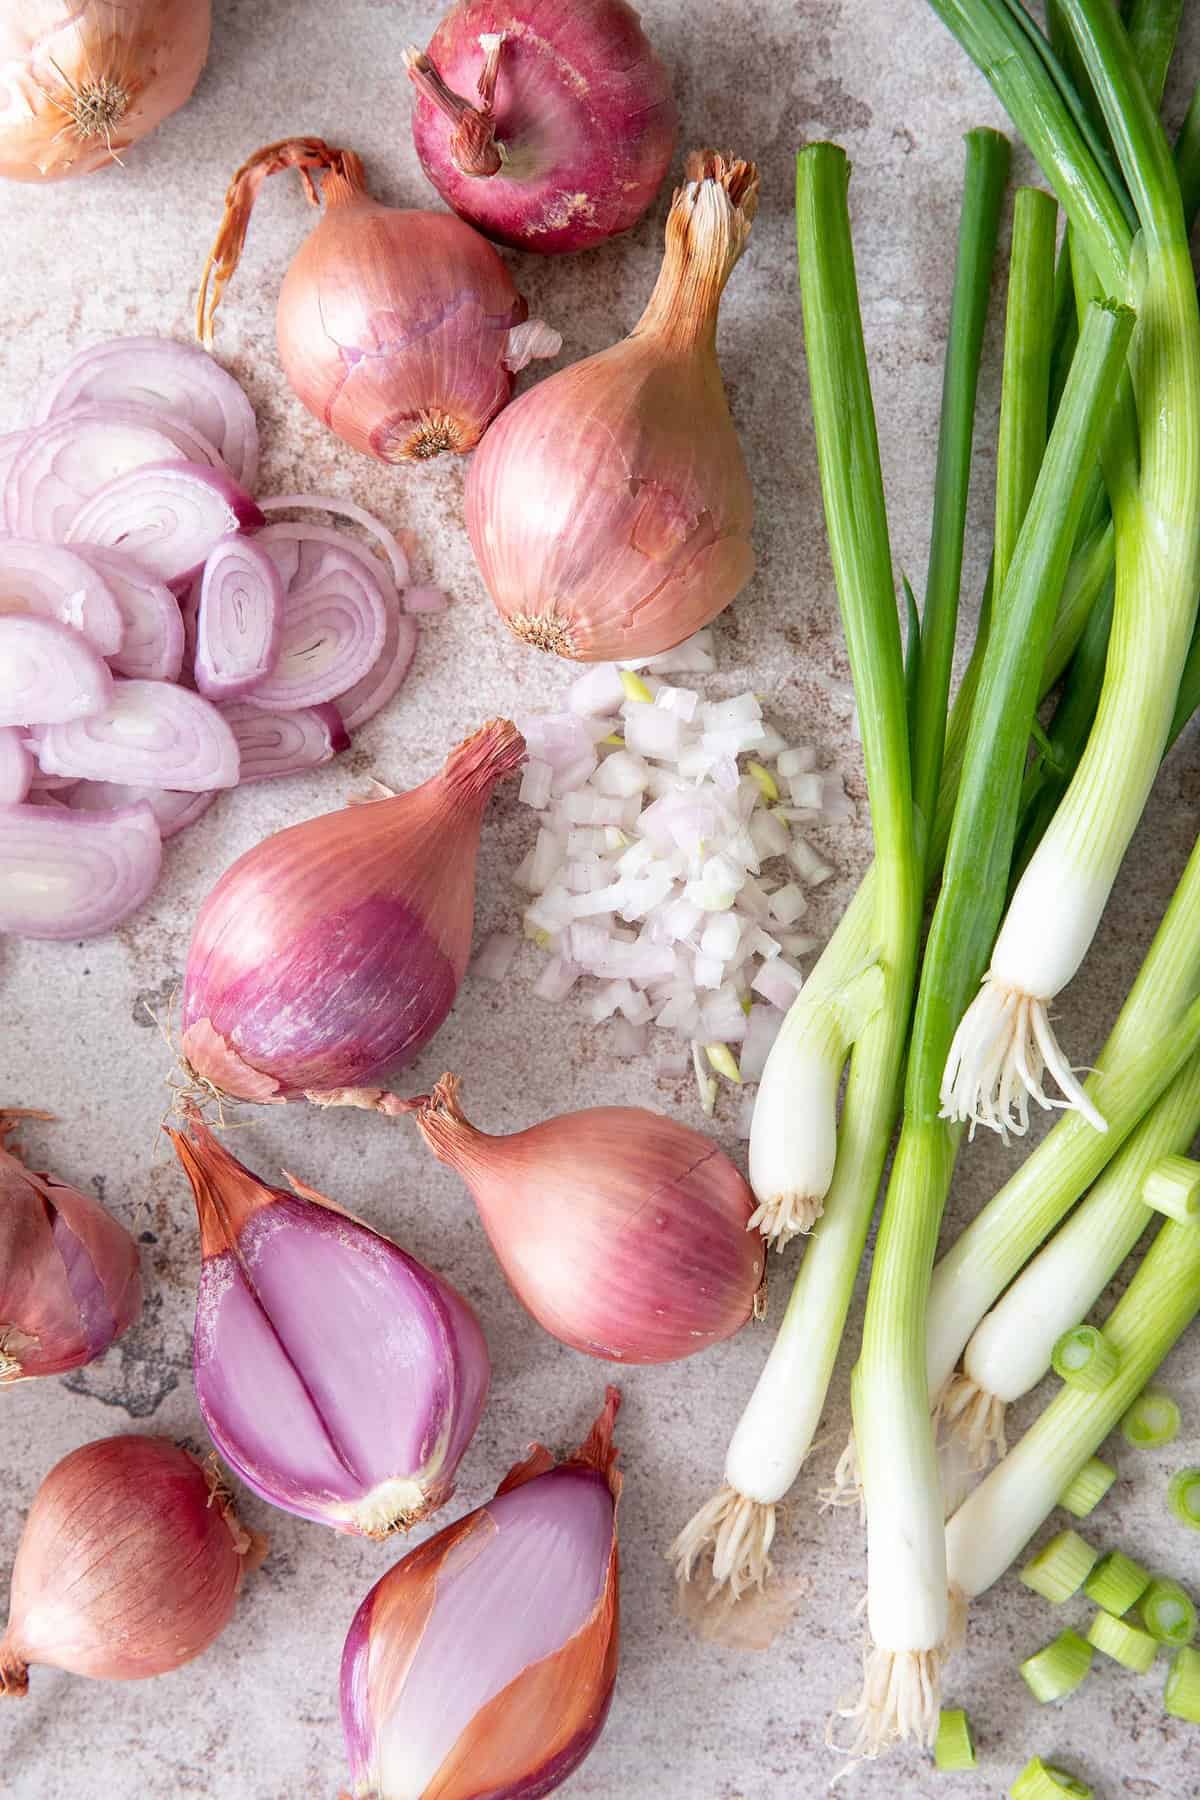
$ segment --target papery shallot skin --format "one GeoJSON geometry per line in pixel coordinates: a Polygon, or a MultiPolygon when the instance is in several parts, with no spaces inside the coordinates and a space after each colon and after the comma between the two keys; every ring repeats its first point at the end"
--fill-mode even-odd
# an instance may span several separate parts
{"type": "Polygon", "coordinates": [[[621,1486],[610,1436],[619,1396],[610,1388],[604,1410],[581,1450],[559,1467],[539,1444],[509,1473],[492,1501],[439,1532],[399,1562],[366,1596],[349,1630],[341,1666],[341,1708],[355,1800],[536,1800],[556,1788],[581,1762],[600,1735],[611,1703],[618,1659],[619,1613],[616,1508],[621,1486]]]}
{"type": "Polygon", "coordinates": [[[645,37],[636,11],[622,0],[459,0],[438,26],[428,46],[427,58],[449,88],[478,109],[478,84],[486,60],[480,37],[502,36],[486,141],[503,146],[501,165],[489,174],[476,172],[458,144],[455,126],[409,68],[418,89],[413,112],[414,142],[424,170],[449,206],[490,237],[518,249],[560,254],[585,249],[629,228],[646,212],[667,173],[675,141],[677,114],[665,66],[645,37]]]}
{"type": "Polygon", "coordinates": [[[196,1074],[232,1097],[271,1102],[359,1086],[411,1062],[445,1020],[466,968],[473,922],[475,865],[481,816],[493,783],[524,760],[524,740],[508,721],[492,721],[450,755],[443,771],[417,789],[341,809],[281,831],[241,857],[218,881],[198,915],[188,956],[182,1003],[183,1052],[196,1074]]]}
{"type": "Polygon", "coordinates": [[[83,1366],[103,1354],[139,1315],[143,1299],[136,1242],[97,1201],[49,1175],[33,1173],[3,1143],[19,1116],[0,1113],[0,1386],[28,1377],[55,1375],[83,1366]]]}
{"type": "Polygon", "coordinates": [[[194,1347],[195,1392],[207,1427],[223,1459],[263,1499],[297,1515],[348,1532],[380,1538],[433,1512],[451,1496],[456,1468],[480,1421],[491,1372],[486,1344],[475,1314],[454,1288],[395,1245],[311,1189],[291,1193],[266,1185],[236,1160],[196,1118],[186,1133],[170,1133],[197,1200],[203,1259],[197,1302],[194,1347]]]}

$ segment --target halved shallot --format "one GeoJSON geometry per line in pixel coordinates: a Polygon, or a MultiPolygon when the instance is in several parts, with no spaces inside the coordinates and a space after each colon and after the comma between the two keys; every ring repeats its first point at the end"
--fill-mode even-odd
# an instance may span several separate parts
{"type": "Polygon", "coordinates": [[[151,807],[143,803],[109,812],[93,814],[32,803],[0,807],[0,930],[42,940],[82,939],[114,927],[143,903],[158,879],[162,839],[151,807]]]}
{"type": "Polygon", "coordinates": [[[285,590],[278,568],[259,539],[236,533],[219,541],[204,564],[196,622],[194,673],[199,692],[212,700],[232,698],[255,688],[278,666],[285,590]]]}
{"type": "Polygon", "coordinates": [[[121,607],[103,571],[73,551],[39,542],[0,537],[0,616],[26,613],[56,619],[82,633],[98,653],[107,658],[120,651],[125,633],[121,607]]]}
{"type": "Polygon", "coordinates": [[[144,465],[108,483],[77,512],[66,533],[67,541],[123,551],[149,572],[177,590],[195,577],[218,542],[232,531],[263,525],[263,516],[254,502],[225,472],[190,464],[163,462],[144,465]]]}
{"type": "Polygon", "coordinates": [[[61,725],[50,725],[36,735],[38,760],[46,772],[67,776],[173,788],[190,792],[234,786],[238,779],[238,748],[231,729],[213,704],[186,688],[167,682],[120,680],[114,683],[110,700],[99,710],[61,725]]]}
{"type": "Polygon", "coordinates": [[[0,725],[51,725],[83,719],[105,706],[113,690],[112,678],[100,655],[79,632],[54,620],[32,614],[16,613],[0,617],[0,725]]]}

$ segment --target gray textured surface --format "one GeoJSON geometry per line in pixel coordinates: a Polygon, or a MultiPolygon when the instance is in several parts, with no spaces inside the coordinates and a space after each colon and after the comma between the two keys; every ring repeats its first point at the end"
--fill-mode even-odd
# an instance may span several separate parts
{"type": "MultiPolygon", "coordinates": [[[[186,1187],[157,1142],[168,1057],[140,1002],[160,1002],[179,978],[193,910],[218,871],[271,828],[333,805],[361,770],[407,786],[431,773],[447,748],[488,713],[554,702],[568,674],[505,638],[483,598],[460,526],[461,462],[393,475],[342,449],[292,399],[274,362],[272,298],[310,219],[297,186],[276,179],[263,197],[217,345],[248,386],[264,426],[264,490],[329,487],[373,506],[415,536],[417,576],[445,584],[456,604],[424,632],[414,676],[396,706],[362,733],[347,767],[226,797],[170,851],[155,899],[127,929],[87,946],[0,944],[0,1090],[15,1103],[51,1107],[62,1123],[27,1136],[38,1157],[103,1197],[145,1239],[145,1319],[107,1359],[65,1380],[25,1384],[0,1403],[0,1571],[7,1566],[36,1483],[58,1457],[88,1438],[131,1428],[202,1437],[187,1368],[198,1245],[186,1187]]],[[[725,307],[720,354],[757,489],[759,576],[721,628],[718,691],[760,690],[786,732],[815,739],[863,798],[856,749],[819,679],[846,674],[825,554],[805,393],[791,236],[791,151],[802,138],[834,136],[855,160],[852,205],[898,565],[921,578],[963,129],[1000,118],[983,85],[919,0],[753,0],[739,7],[646,0],[646,24],[675,71],[685,143],[725,142],[763,166],[763,209],[725,307]]],[[[408,0],[218,0],[211,65],[190,107],[114,171],[44,192],[7,188],[0,196],[0,402],[5,420],[20,421],[40,385],[77,346],[111,332],[187,332],[193,289],[228,174],[255,145],[294,132],[317,132],[360,149],[381,198],[428,203],[409,143],[400,50],[434,23],[408,0]]],[[[837,1763],[822,1746],[826,1714],[856,1684],[864,1545],[854,1517],[819,1513],[816,1499],[848,1425],[846,1365],[839,1369],[823,1441],[788,1510],[778,1565],[804,1582],[799,1615],[767,1654],[743,1655],[696,1642],[677,1618],[662,1548],[718,1478],[725,1441],[768,1347],[765,1331],[753,1330],[695,1362],[624,1378],[623,1666],[611,1722],[597,1749],[564,1790],[579,1800],[798,1800],[821,1793],[837,1763]]],[[[29,1699],[0,1716],[0,1789],[19,1800],[101,1792],[111,1799],[332,1797],[343,1771],[335,1704],[338,1654],[353,1607],[392,1555],[246,1502],[246,1517],[272,1534],[274,1551],[218,1646],[191,1667],[152,1684],[116,1688],[35,1670],[29,1699]]],[[[464,1192],[400,1124],[297,1110],[256,1117],[238,1145],[264,1173],[284,1162],[456,1279],[484,1315],[495,1363],[494,1399],[462,1468],[458,1507],[477,1502],[535,1434],[560,1447],[579,1439],[609,1371],[559,1347],[530,1324],[503,1286],[464,1192]]],[[[1067,1707],[1038,1711],[1014,1666],[1065,1622],[1010,1579],[975,1608],[968,1655],[952,1665],[947,1697],[971,1710],[982,1762],[975,1777],[937,1777],[926,1760],[905,1752],[850,1779],[850,1790],[878,1796],[999,1795],[1031,1752],[1054,1753],[1104,1794],[1181,1800],[1197,1792],[1195,1734],[1160,1713],[1161,1667],[1142,1681],[1105,1665],[1067,1707]]],[[[457,1068],[479,1123],[505,1130],[577,1104],[647,1098],[645,1070],[612,1062],[576,1008],[548,1012],[527,994],[528,966],[508,994],[472,982],[410,1088],[457,1068]]],[[[1066,1039],[1078,1057],[1096,1049],[1188,850],[1198,817],[1194,743],[1185,743],[1166,771],[1092,955],[1060,1009],[1066,1039]]],[[[657,265],[664,201],[630,238],[577,261],[518,261],[518,284],[565,333],[564,360],[608,345],[634,322],[657,265]]],[[[1170,1524],[1163,1499],[1169,1469],[1200,1458],[1200,1376],[1193,1342],[1172,1358],[1168,1380],[1185,1405],[1185,1436],[1165,1454],[1114,1453],[1122,1476],[1094,1531],[1184,1578],[1197,1573],[1196,1543],[1170,1524]]],[[[513,916],[507,872],[526,848],[531,822],[506,795],[487,819],[478,888],[481,931],[513,916]]],[[[1010,1158],[989,1142],[964,1154],[951,1209],[962,1220],[995,1188],[1010,1158]]],[[[825,892],[826,925],[864,865],[869,837],[864,819],[828,840],[841,875],[825,892]]],[[[993,456],[983,449],[972,507],[967,593],[980,589],[993,456]]],[[[998,397],[994,346],[981,397],[986,447],[998,397]]],[[[795,1251],[774,1268],[773,1316],[780,1314],[795,1251]]],[[[697,1122],[684,1085],[655,1099],[697,1122]]],[[[1183,63],[1195,72],[1200,35],[1194,13],[1183,63]]]]}

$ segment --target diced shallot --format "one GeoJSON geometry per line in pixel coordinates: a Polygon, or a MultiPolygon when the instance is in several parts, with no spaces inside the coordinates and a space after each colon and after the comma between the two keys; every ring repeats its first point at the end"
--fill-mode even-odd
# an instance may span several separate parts
{"type": "Polygon", "coordinates": [[[53,619],[81,633],[101,656],[108,657],[119,651],[123,640],[123,617],[117,598],[103,575],[86,560],[68,549],[39,542],[0,537],[0,617],[15,614],[30,614],[53,619]]]}
{"type": "Polygon", "coordinates": [[[99,710],[66,723],[48,725],[38,735],[38,759],[44,769],[55,774],[176,789],[191,792],[234,786],[239,776],[239,747],[230,726],[211,702],[185,688],[166,682],[121,680],[114,683],[110,700],[99,710]]]}
{"type": "Polygon", "coordinates": [[[101,656],[81,634],[70,627],[44,617],[20,613],[0,617],[0,725],[49,725],[80,720],[103,709],[111,696],[113,681],[101,656]]]}
{"type": "Polygon", "coordinates": [[[147,898],[158,876],[161,857],[160,833],[150,806],[142,804],[116,811],[93,814],[40,805],[0,806],[0,930],[40,939],[67,940],[95,936],[121,922],[147,898]]]}
{"type": "Polygon", "coordinates": [[[217,543],[204,565],[196,623],[194,675],[200,693],[213,700],[234,698],[264,683],[275,666],[280,646],[285,588],[275,561],[253,538],[238,532],[217,543]]]}
{"type": "Polygon", "coordinates": [[[240,757],[239,783],[284,776],[323,765],[349,746],[350,739],[338,708],[331,704],[282,712],[271,712],[241,700],[225,702],[219,710],[236,741],[240,757]]]}
{"type": "Polygon", "coordinates": [[[763,963],[751,983],[752,990],[774,1005],[785,1011],[790,1005],[803,984],[802,976],[781,957],[763,963]]]}
{"type": "Polygon", "coordinates": [[[140,466],[101,487],[73,516],[65,535],[70,544],[91,544],[127,553],[147,571],[178,591],[192,580],[216,544],[232,531],[263,524],[263,516],[254,501],[223,470],[176,462],[156,462],[140,466]]]}

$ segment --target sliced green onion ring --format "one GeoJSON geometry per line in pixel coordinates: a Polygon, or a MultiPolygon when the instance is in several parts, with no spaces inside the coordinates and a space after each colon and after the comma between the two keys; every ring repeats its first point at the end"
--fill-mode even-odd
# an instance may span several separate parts
{"type": "MultiPolygon", "coordinates": [[[[1060,1497],[1059,1504],[1078,1517],[1087,1517],[1105,1496],[1116,1480],[1116,1471],[1097,1457],[1092,1457],[1069,1484],[1060,1497]]],[[[1200,1509],[1200,1486],[1197,1487],[1197,1505],[1200,1509]]],[[[1196,1522],[1200,1528],[1200,1517],[1196,1522]]]]}
{"type": "Polygon", "coordinates": [[[1112,1551],[1100,1558],[1084,1582],[1084,1591],[1092,1601],[1106,1612],[1120,1616],[1127,1612],[1139,1599],[1149,1585],[1150,1575],[1147,1570],[1120,1551],[1112,1551]]]}
{"type": "Polygon", "coordinates": [[[1107,1387],[1115,1376],[1119,1366],[1119,1354],[1100,1329],[1092,1325],[1081,1324],[1064,1333],[1055,1343],[1052,1353],[1052,1366],[1061,1379],[1090,1392],[1098,1392],[1107,1387]]]}
{"type": "Polygon", "coordinates": [[[1158,1647],[1155,1639],[1147,1632],[1105,1611],[1098,1611],[1094,1616],[1088,1631],[1088,1642],[1126,1668],[1138,1674],[1146,1674],[1154,1663],[1158,1647]]]}
{"type": "Polygon", "coordinates": [[[939,1771],[950,1772],[974,1769],[977,1763],[968,1717],[964,1709],[941,1709],[934,1749],[935,1765],[939,1771]]]}
{"type": "Polygon", "coordinates": [[[1036,1699],[1043,1704],[1059,1700],[1074,1692],[1082,1683],[1091,1667],[1093,1647],[1074,1630],[1068,1629],[1059,1634],[1052,1642],[1019,1664],[1020,1673],[1036,1699]]]}
{"type": "Polygon", "coordinates": [[[1200,1725],[1200,1651],[1184,1646],[1178,1650],[1171,1660],[1164,1691],[1164,1707],[1168,1714],[1200,1725]]]}
{"type": "Polygon", "coordinates": [[[1180,1425],[1180,1409],[1174,1399],[1162,1389],[1147,1388],[1131,1406],[1121,1421],[1122,1434],[1132,1447],[1152,1449],[1161,1447],[1171,1442],[1178,1433],[1180,1425]]]}
{"type": "Polygon", "coordinates": [[[1010,1800],[1092,1800],[1093,1791],[1089,1786],[1058,1767],[1044,1763],[1041,1758],[1034,1756],[1014,1782],[1010,1792],[1010,1800]]]}
{"type": "Polygon", "coordinates": [[[1144,1179],[1140,1197],[1147,1206],[1184,1224],[1200,1222],[1200,1162],[1182,1155],[1173,1154],[1164,1157],[1152,1167],[1144,1179]]]}
{"type": "Polygon", "coordinates": [[[1020,1579],[1028,1587],[1056,1605],[1072,1597],[1087,1581],[1100,1555],[1085,1539],[1073,1530],[1069,1529],[1055,1535],[1020,1572],[1020,1579]]]}
{"type": "Polygon", "coordinates": [[[1200,1467],[1190,1466],[1177,1471],[1171,1479],[1168,1489],[1169,1504],[1176,1517],[1190,1529],[1200,1531],[1200,1467]]]}
{"type": "Polygon", "coordinates": [[[1190,1595],[1180,1584],[1167,1577],[1154,1577],[1139,1601],[1139,1611],[1144,1627],[1157,1642],[1176,1648],[1190,1645],[1195,1636],[1197,1624],[1197,1608],[1190,1595]]]}

